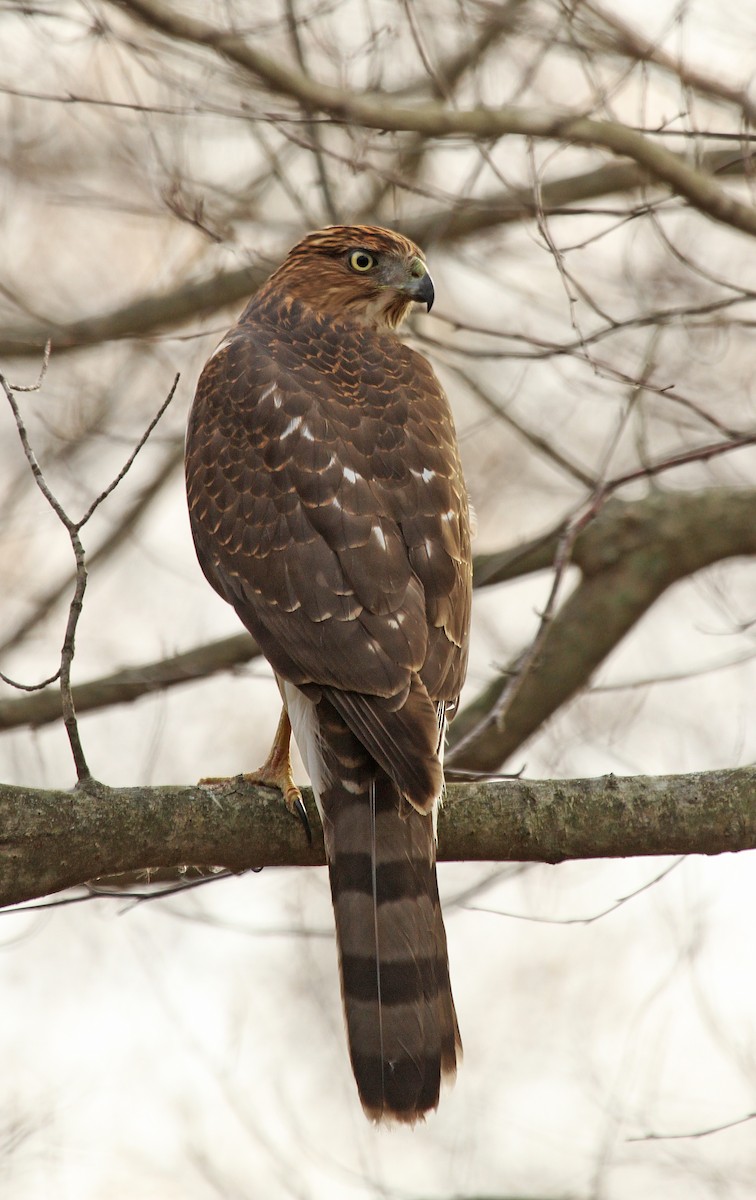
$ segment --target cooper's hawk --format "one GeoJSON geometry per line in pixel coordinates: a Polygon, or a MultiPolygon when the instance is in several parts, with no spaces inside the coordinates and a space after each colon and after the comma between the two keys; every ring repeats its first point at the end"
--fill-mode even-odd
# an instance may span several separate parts
{"type": "Polygon", "coordinates": [[[448,401],[428,362],[400,341],[394,331],[415,301],[431,307],[435,293],[421,251],[408,239],[379,227],[330,227],[303,238],[258,292],[208,362],[200,379],[188,427],[186,473],[191,525],[200,565],[211,584],[234,608],[273,666],[283,700],[281,724],[267,764],[251,778],[281,787],[291,808],[298,798],[289,763],[289,736],[292,728],[313,786],[324,828],[339,952],[342,989],[352,1064],[363,1106],[370,1117],[413,1122],[438,1103],[441,1075],[454,1076],[460,1041],[449,978],[446,942],[435,871],[435,815],[443,787],[442,764],[446,720],[454,713],[466,668],[471,589],[471,566],[468,503],[448,401]]]}

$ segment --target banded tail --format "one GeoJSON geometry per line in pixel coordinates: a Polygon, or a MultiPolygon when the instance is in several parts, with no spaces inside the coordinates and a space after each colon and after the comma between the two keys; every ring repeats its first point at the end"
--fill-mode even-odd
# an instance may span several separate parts
{"type": "Polygon", "coordinates": [[[454,1078],[461,1044],[448,971],[447,945],[436,880],[434,817],[412,807],[328,702],[322,699],[317,708],[323,772],[318,789],[334,908],[343,1000],[352,1065],[362,1105],[370,1119],[413,1123],[438,1105],[441,1077],[454,1078]]]}

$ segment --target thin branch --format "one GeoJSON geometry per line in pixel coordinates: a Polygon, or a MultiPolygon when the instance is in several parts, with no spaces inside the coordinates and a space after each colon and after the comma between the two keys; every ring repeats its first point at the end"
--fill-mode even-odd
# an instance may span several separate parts
{"type": "MultiPolygon", "coordinates": [[[[689,303],[639,313],[619,321],[611,319],[581,338],[560,342],[543,339],[531,334],[526,334],[474,325],[439,314],[440,319],[453,328],[509,342],[524,344],[536,348],[530,351],[498,350],[455,348],[457,352],[474,359],[488,359],[509,358],[539,361],[563,355],[582,355],[586,347],[625,331],[675,323],[685,318],[691,319],[725,311],[742,304],[752,304],[756,298],[756,293],[739,289],[737,295],[722,297],[697,304],[689,303]]],[[[448,344],[424,334],[422,340],[430,345],[448,349],[448,344]]],[[[590,364],[606,370],[606,365],[590,358],[590,364]]],[[[667,388],[657,389],[665,395],[675,395],[667,388]]],[[[710,418],[710,422],[725,432],[730,432],[710,418]]],[[[647,383],[646,390],[655,390],[647,383]]]]}
{"type": "Polygon", "coordinates": [[[653,1134],[640,1135],[628,1138],[627,1142],[641,1142],[696,1139],[710,1136],[756,1120],[756,1111],[720,1125],[700,1130],[674,1134],[653,1134]]]}
{"type": "Polygon", "coordinates": [[[37,378],[34,383],[27,385],[23,385],[15,383],[9,385],[13,392],[24,393],[36,392],[40,390],[48,369],[51,355],[52,343],[48,338],[44,348],[40,369],[37,378]]]}
{"type": "MultiPolygon", "coordinates": [[[[309,119],[306,126],[312,145],[312,151],[316,165],[321,193],[329,221],[335,224],[340,222],[340,215],[334,197],[321,144],[320,129],[317,123],[309,121],[310,112],[304,107],[305,116],[309,119]]],[[[290,38],[299,67],[306,74],[308,69],[300,33],[300,17],[296,10],[295,0],[285,0],[286,20],[290,38]]]]}
{"type": "MultiPolygon", "coordinates": [[[[726,558],[756,554],[756,493],[722,489],[695,494],[655,493],[636,503],[621,503],[615,498],[602,507],[597,517],[580,532],[571,557],[583,574],[579,584],[553,618],[541,642],[540,653],[521,683],[508,711],[505,728],[500,728],[494,713],[518,662],[498,674],[450,725],[449,766],[465,770],[496,771],[556,711],[586,685],[595,670],[656,601],[675,582],[726,558]]],[[[522,561],[535,570],[558,542],[558,531],[553,531],[542,540],[521,547],[522,561]]],[[[486,581],[497,579],[500,568],[506,578],[511,565],[494,557],[480,567],[486,581]]]]}
{"type": "Polygon", "coordinates": [[[463,904],[464,910],[477,912],[540,924],[561,925],[589,925],[605,918],[650,889],[654,887],[685,861],[685,856],[677,858],[646,882],[604,908],[586,917],[560,918],[551,918],[524,913],[520,913],[474,904],[463,904]]]}
{"type": "Polygon", "coordinates": [[[611,684],[591,684],[591,694],[603,694],[629,690],[646,689],[660,685],[686,682],[692,679],[733,669],[756,660],[756,650],[697,668],[691,667],[683,671],[658,674],[627,680],[620,680],[611,684]]]}
{"type": "Polygon", "coordinates": [[[461,137],[487,141],[511,135],[603,148],[619,156],[630,158],[694,207],[715,220],[756,236],[756,209],[723,191],[712,177],[690,165],[648,137],[617,122],[567,114],[562,111],[508,106],[497,109],[452,110],[437,102],[409,108],[387,102],[386,96],[340,89],[318,81],[277,59],[271,58],[242,37],[190,17],[155,0],[118,0],[119,6],[163,34],[211,48],[267,86],[272,92],[300,102],[309,111],[319,111],[343,123],[388,132],[412,132],[431,137],[461,137]]]}
{"type": "MultiPolygon", "coordinates": [[[[4,376],[0,373],[0,384],[11,407],[24,453],[35,481],[47,502],[69,535],[75,561],[74,592],[69,605],[58,674],[62,715],[79,783],[86,783],[92,779],[80,737],[71,682],[71,670],[75,652],[76,629],[82,610],[88,575],[85,551],[79,535],[81,528],[97,508],[112,492],[128,471],[173,397],[179,378],[177,374],[166,400],[117,477],[97,498],[79,521],[74,521],[66,512],[48,485],[30,442],[22,416],[13,392],[4,376]]],[[[40,383],[46,368],[46,356],[40,375],[40,383]]]]}
{"type": "Polygon", "coordinates": [[[79,535],[78,526],[67,514],[49,487],[34,453],[15,397],[4,376],[0,373],[0,382],[13,413],[23,450],[35,481],[46,500],[68,533],[76,564],[74,593],[69,605],[65,633],[60,655],[59,679],[62,715],[79,782],[88,780],[91,776],[79,734],[71,689],[70,672],[75,650],[75,632],[82,609],[82,604],[87,581],[85,554],[79,535]]]}
{"type": "Polygon", "coordinates": [[[654,463],[647,464],[616,477],[608,482],[605,489],[607,494],[611,494],[629,483],[661,474],[678,467],[698,462],[706,462],[714,458],[751,445],[756,444],[756,433],[744,432],[740,435],[723,442],[711,443],[669,456],[654,463]]]}
{"type": "MultiPolygon", "coordinates": [[[[685,462],[700,461],[756,440],[755,436],[706,447],[681,455],[668,457],[663,463],[646,465],[633,472],[609,481],[598,483],[590,500],[560,533],[554,556],[552,585],[535,637],[514,668],[508,672],[506,681],[488,720],[494,721],[500,731],[505,729],[508,713],[520,689],[538,660],[555,614],[557,597],[567,568],[572,559],[574,548],[580,534],[592,523],[611,494],[626,483],[659,473],[685,462]]],[[[635,398],[634,394],[604,459],[607,464],[613,452],[635,398]]],[[[478,731],[472,729],[456,748],[459,755],[464,755],[467,740],[474,740],[478,731]]],[[[644,373],[651,364],[647,361],[644,373]]]]}
{"type": "MultiPolygon", "coordinates": [[[[506,683],[492,713],[492,717],[500,731],[505,728],[508,713],[518,693],[538,659],[547,637],[556,609],[556,601],[579,534],[594,517],[596,513],[589,509],[582,517],[568,524],[560,536],[553,563],[553,579],[546,605],[541,615],[537,632],[530,645],[521,657],[514,670],[509,672],[506,683]]],[[[464,754],[465,742],[461,741],[458,746],[459,753],[464,754]]]]}
{"type": "MultiPolygon", "coordinates": [[[[60,667],[54,673],[38,683],[34,684],[27,684],[16,680],[0,671],[0,680],[16,690],[29,693],[37,693],[41,692],[57,681],[60,677],[60,667]]],[[[61,712],[57,711],[55,715],[59,716],[61,712]]],[[[2,708],[2,702],[0,702],[0,711],[2,708]]]]}
{"type": "Polygon", "coordinates": [[[118,486],[126,475],[172,401],[181,376],[177,373],[168,394],[155,415],[147,427],[123,466],[117,475],[93,501],[77,524],[77,528],[81,529],[89,520],[96,510],[118,486]]]}
{"type": "Polygon", "coordinates": [[[528,427],[520,420],[512,415],[509,410],[501,406],[475,378],[455,365],[449,364],[452,371],[481,402],[484,406],[498,418],[506,423],[534,449],[564,471],[571,477],[590,489],[596,485],[596,479],[575,462],[554,446],[551,441],[528,427]]]}
{"type": "Polygon", "coordinates": [[[746,86],[736,87],[724,82],[721,77],[713,77],[687,65],[680,59],[675,59],[657,44],[652,42],[613,13],[609,13],[598,4],[584,0],[583,10],[592,13],[612,34],[609,49],[627,57],[634,62],[650,62],[678,78],[683,87],[713,100],[735,106],[741,112],[746,123],[756,127],[756,106],[751,102],[746,86]]]}
{"type": "MultiPolygon", "coordinates": [[[[87,556],[89,568],[108,559],[131,533],[134,527],[169,480],[173,472],[183,460],[183,445],[178,443],[169,447],[151,480],[142,489],[104,541],[87,556]]],[[[74,584],[74,576],[68,575],[57,582],[37,601],[32,612],[7,633],[0,645],[0,655],[18,645],[49,613],[74,584]]]]}
{"type": "MultiPolygon", "coordinates": [[[[0,336],[0,357],[37,357],[51,337],[57,354],[111,340],[152,335],[177,327],[192,318],[245,301],[267,277],[265,264],[257,264],[185,282],[156,295],[148,295],[105,313],[64,323],[52,321],[8,328],[0,336]]],[[[403,221],[402,231],[421,245],[431,246],[442,232],[445,247],[499,226],[533,218],[537,208],[532,188],[521,188],[484,200],[466,202],[463,206],[432,209],[403,221]]],[[[547,215],[576,202],[634,189],[653,182],[649,174],[632,163],[607,163],[595,170],[541,184],[542,209],[547,215]]],[[[701,157],[701,170],[742,174],[742,158],[735,162],[732,150],[717,150],[701,157]]],[[[553,353],[569,353],[575,346],[554,344],[528,357],[547,357],[553,353]]],[[[626,327],[634,322],[614,324],[585,339],[588,343],[626,327]]],[[[393,186],[407,186],[406,169],[402,175],[386,175],[393,186]]],[[[690,307],[669,311],[668,320],[689,313],[690,307]]],[[[374,163],[356,163],[358,169],[375,172],[374,163]]]]}

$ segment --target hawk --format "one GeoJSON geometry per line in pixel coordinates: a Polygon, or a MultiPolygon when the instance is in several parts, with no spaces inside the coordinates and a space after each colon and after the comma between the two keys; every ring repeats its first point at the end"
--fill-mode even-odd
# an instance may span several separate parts
{"type": "Polygon", "coordinates": [[[311,781],[322,822],[332,892],[345,1016],[352,1064],[362,1105],[370,1119],[413,1123],[438,1104],[441,1077],[454,1077],[460,1046],[435,869],[435,823],[443,786],[445,723],[455,712],[466,669],[472,578],[468,502],[449,403],[430,365],[394,333],[415,301],[431,308],[435,292],[422,252],[411,241],[391,231],[371,226],[334,226],[305,236],[263,285],[210,358],[200,377],[186,436],[186,479],[192,533],[200,565],[211,585],[234,609],[273,667],[284,706],[267,764],[248,779],[281,788],[290,809],[302,806],[288,757],[292,729],[311,781]]]}

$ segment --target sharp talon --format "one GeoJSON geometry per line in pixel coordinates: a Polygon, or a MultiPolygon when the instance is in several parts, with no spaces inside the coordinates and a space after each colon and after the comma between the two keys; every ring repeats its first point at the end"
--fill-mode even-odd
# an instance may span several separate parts
{"type": "Polygon", "coordinates": [[[313,837],[310,822],[304,805],[301,796],[299,793],[293,801],[292,810],[298,818],[303,826],[306,834],[309,845],[312,846],[313,842],[313,837]]]}
{"type": "MultiPolygon", "coordinates": [[[[272,789],[280,792],[289,811],[297,816],[304,829],[309,845],[313,843],[311,826],[300,793],[292,777],[289,749],[291,728],[285,708],[282,713],[271,750],[266,761],[259,770],[236,777],[237,781],[272,789]]],[[[211,777],[200,780],[200,785],[212,787],[224,784],[231,784],[233,780],[211,777]]]]}

